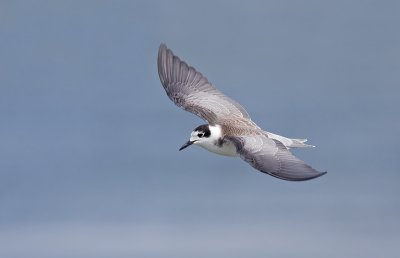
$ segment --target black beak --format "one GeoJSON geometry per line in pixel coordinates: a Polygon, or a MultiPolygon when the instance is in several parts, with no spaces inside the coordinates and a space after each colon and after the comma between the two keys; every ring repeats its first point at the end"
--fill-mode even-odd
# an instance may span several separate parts
{"type": "Polygon", "coordinates": [[[186,148],[194,143],[196,141],[190,141],[190,140],[186,142],[179,150],[180,151],[186,148]]]}

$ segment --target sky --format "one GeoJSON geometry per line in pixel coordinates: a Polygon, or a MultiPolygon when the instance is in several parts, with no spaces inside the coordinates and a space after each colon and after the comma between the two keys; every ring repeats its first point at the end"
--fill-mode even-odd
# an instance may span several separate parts
{"type": "Polygon", "coordinates": [[[400,94],[400,3],[396,1],[13,1],[2,0],[0,7],[0,257],[23,258],[105,257],[184,258],[190,257],[247,258],[269,257],[288,258],[398,257],[400,241],[400,175],[399,170],[400,120],[398,115],[400,94]],[[176,107],[168,98],[159,81],[156,62],[158,46],[165,42],[177,55],[200,71],[220,90],[243,105],[257,124],[268,131],[294,138],[306,138],[317,148],[297,150],[293,153],[320,171],[329,171],[323,177],[305,182],[286,182],[256,171],[240,159],[214,155],[198,147],[190,147],[179,153],[178,148],[188,140],[191,131],[204,121],[176,107]]]}

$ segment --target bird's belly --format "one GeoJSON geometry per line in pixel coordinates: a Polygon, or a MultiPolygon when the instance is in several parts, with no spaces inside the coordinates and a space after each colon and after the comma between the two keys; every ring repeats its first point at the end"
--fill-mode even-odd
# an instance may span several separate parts
{"type": "Polygon", "coordinates": [[[202,147],[206,149],[211,152],[221,155],[228,156],[238,156],[235,145],[231,142],[224,142],[221,146],[212,144],[200,145],[202,147]]]}

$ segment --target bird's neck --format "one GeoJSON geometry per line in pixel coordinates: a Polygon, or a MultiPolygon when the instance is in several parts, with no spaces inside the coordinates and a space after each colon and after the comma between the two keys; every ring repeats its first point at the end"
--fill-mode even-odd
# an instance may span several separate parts
{"type": "Polygon", "coordinates": [[[210,138],[213,140],[217,141],[223,138],[223,134],[222,127],[219,125],[209,125],[210,133],[211,131],[210,138]]]}

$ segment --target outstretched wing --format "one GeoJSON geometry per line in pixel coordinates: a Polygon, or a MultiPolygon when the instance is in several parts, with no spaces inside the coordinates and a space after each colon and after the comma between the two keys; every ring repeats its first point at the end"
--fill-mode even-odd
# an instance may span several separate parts
{"type": "Polygon", "coordinates": [[[309,180],[323,175],[327,172],[320,172],[316,170],[290,153],[290,151],[280,142],[262,135],[255,135],[251,136],[242,136],[238,137],[232,136],[225,137],[234,143],[241,158],[247,162],[256,169],[260,171],[281,179],[292,181],[300,181],[309,180]]]}
{"type": "Polygon", "coordinates": [[[202,118],[211,124],[223,124],[229,121],[239,126],[248,126],[257,127],[251,120],[245,109],[235,101],[228,97],[218,90],[200,73],[173,54],[171,50],[167,48],[165,44],[161,44],[159,49],[158,58],[158,71],[161,82],[169,98],[178,106],[202,118]]]}

